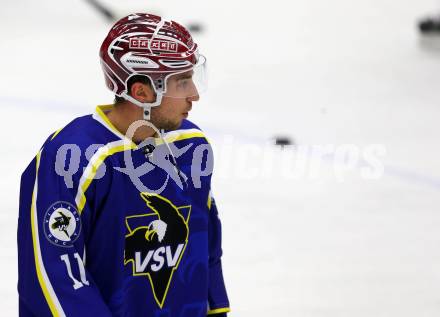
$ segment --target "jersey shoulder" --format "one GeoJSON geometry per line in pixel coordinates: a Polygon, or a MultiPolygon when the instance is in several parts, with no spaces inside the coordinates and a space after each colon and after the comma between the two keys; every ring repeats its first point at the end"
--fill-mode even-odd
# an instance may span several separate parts
{"type": "MultiPolygon", "coordinates": [[[[80,212],[85,208],[86,202],[95,195],[96,188],[100,187],[104,191],[110,186],[111,174],[108,164],[113,164],[107,158],[120,151],[125,150],[125,140],[123,140],[95,119],[93,115],[87,115],[74,119],[64,127],[50,135],[36,156],[37,165],[33,164],[32,170],[37,169],[37,173],[46,177],[40,177],[39,181],[47,183],[47,187],[57,185],[60,192],[67,192],[71,193],[75,204],[80,212]],[[101,168],[101,165],[106,165],[108,168],[101,168]]],[[[29,177],[25,176],[27,182],[29,182],[29,177]]],[[[32,176],[30,172],[23,173],[32,176]]]]}
{"type": "Polygon", "coordinates": [[[101,123],[94,119],[92,115],[88,115],[76,118],[66,125],[65,127],[61,128],[50,135],[47,139],[43,147],[47,151],[57,151],[62,147],[79,149],[82,151],[86,151],[91,146],[96,147],[101,146],[120,139],[111,132],[106,129],[101,123]]]}
{"type": "Polygon", "coordinates": [[[114,148],[120,146],[122,152],[125,148],[124,141],[104,126],[91,115],[87,115],[74,119],[64,127],[51,134],[44,143],[37,155],[40,169],[48,173],[52,173],[55,171],[57,175],[65,178],[67,174],[69,178],[73,180],[73,184],[70,188],[78,188],[84,180],[84,178],[94,179],[94,175],[98,172],[98,167],[106,160],[106,165],[112,162],[106,159],[116,152],[114,148]]]}

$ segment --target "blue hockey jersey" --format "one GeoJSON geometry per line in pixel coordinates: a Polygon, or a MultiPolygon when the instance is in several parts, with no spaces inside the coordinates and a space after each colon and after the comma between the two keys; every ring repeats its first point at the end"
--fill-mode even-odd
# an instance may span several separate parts
{"type": "Polygon", "coordinates": [[[229,304],[224,284],[221,263],[221,226],[215,202],[211,194],[211,180],[212,154],[209,143],[200,129],[188,120],[184,120],[180,128],[163,134],[176,156],[173,164],[161,139],[150,138],[148,146],[140,146],[124,136],[111,124],[105,113],[112,106],[98,106],[95,114],[77,118],[48,138],[41,149],[22,175],[18,227],[19,308],[20,316],[95,316],[196,317],[229,312],[229,304]]]}

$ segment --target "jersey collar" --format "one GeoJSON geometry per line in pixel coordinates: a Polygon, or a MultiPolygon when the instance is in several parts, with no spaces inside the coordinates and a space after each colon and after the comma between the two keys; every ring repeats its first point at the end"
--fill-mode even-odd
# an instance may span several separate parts
{"type": "Polygon", "coordinates": [[[114,105],[109,104],[111,105],[98,105],[95,110],[95,113],[92,115],[94,119],[101,123],[101,124],[118,137],[125,142],[132,148],[137,149],[137,145],[118,130],[116,128],[110,121],[105,113],[114,108],[114,105]]]}

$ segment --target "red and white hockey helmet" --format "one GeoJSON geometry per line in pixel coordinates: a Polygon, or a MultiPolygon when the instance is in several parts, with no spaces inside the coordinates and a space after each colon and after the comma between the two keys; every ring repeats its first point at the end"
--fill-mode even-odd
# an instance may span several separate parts
{"type": "Polygon", "coordinates": [[[158,16],[144,13],[136,13],[125,17],[116,22],[101,45],[100,56],[107,86],[115,94],[140,106],[146,108],[154,107],[160,104],[162,97],[167,91],[167,79],[174,74],[193,71],[193,90],[195,94],[206,88],[206,77],[205,70],[206,58],[198,53],[197,45],[186,28],[174,21],[167,21],[158,16]],[[135,75],[147,76],[153,85],[157,97],[155,103],[141,103],[130,96],[127,86],[128,80],[135,75]]]}

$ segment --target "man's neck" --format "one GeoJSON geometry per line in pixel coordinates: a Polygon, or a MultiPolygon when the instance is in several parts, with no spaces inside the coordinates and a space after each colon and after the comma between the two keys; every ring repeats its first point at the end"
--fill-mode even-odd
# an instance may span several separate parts
{"type": "MultiPolygon", "coordinates": [[[[143,119],[142,108],[141,108],[127,101],[114,106],[110,111],[106,113],[107,117],[117,130],[128,137],[127,132],[131,124],[136,121],[143,119]]],[[[133,142],[137,143],[141,142],[146,139],[155,135],[155,131],[151,128],[147,126],[143,126],[135,130],[133,137],[130,138],[133,142]]]]}

